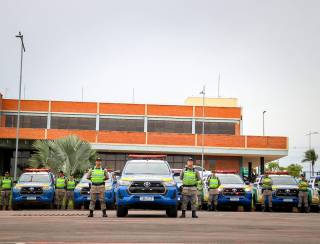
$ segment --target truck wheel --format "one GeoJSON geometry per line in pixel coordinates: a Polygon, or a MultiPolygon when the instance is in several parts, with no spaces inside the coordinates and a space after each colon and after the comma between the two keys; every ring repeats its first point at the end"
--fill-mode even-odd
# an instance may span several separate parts
{"type": "Polygon", "coordinates": [[[12,203],[12,207],[11,205],[12,210],[18,210],[19,208],[18,204],[16,204],[12,203]]]}
{"type": "Polygon", "coordinates": [[[259,204],[257,204],[255,195],[253,201],[254,206],[254,210],[257,211],[261,211],[261,205],[259,204]]]}
{"type": "Polygon", "coordinates": [[[118,206],[117,207],[117,217],[126,217],[128,214],[128,209],[124,207],[118,206]]]}
{"type": "Polygon", "coordinates": [[[252,210],[251,203],[250,205],[244,206],[244,210],[247,212],[250,212],[252,210]]]}
{"type": "Polygon", "coordinates": [[[171,218],[176,218],[178,213],[177,207],[175,206],[176,207],[172,207],[166,210],[166,215],[171,218]]]}

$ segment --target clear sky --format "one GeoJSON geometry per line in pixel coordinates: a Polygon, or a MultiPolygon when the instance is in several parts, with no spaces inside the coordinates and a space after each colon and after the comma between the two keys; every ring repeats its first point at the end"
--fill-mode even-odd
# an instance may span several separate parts
{"type": "MultiPolygon", "coordinates": [[[[23,98],[35,99],[81,100],[81,91],[83,86],[85,101],[131,102],[134,87],[136,103],[183,104],[186,97],[199,94],[205,83],[208,96],[217,96],[217,83],[219,71],[221,75],[221,96],[226,97],[237,97],[244,113],[244,135],[262,135],[262,111],[266,109],[266,135],[279,135],[288,136],[290,141],[289,157],[280,160],[282,164],[300,162],[304,150],[308,149],[308,140],[305,135],[309,130],[320,131],[319,93],[320,89],[320,0],[277,0],[259,1],[253,0],[189,1],[185,0],[105,1],[64,1],[28,1],[0,0],[0,91],[8,98],[18,98],[18,86],[20,43],[14,36],[21,30],[24,35],[26,50],[24,58],[23,98]]],[[[315,135],[311,143],[320,154],[320,135],[315,135]]]]}

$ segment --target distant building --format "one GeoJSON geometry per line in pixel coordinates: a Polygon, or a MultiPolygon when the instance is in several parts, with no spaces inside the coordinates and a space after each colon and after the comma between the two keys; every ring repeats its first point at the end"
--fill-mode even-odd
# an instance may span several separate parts
{"type": "MultiPolygon", "coordinates": [[[[38,100],[21,100],[21,121],[19,155],[19,163],[22,168],[32,152],[31,143],[37,139],[55,139],[74,134],[91,143],[93,148],[99,152],[106,167],[121,170],[130,153],[149,154],[166,154],[169,162],[173,168],[182,168],[189,156],[193,156],[197,164],[201,165],[203,107],[202,106],[202,98],[188,98],[185,105],[134,104],[116,103],[82,102],[38,100]]],[[[206,98],[204,110],[205,116],[204,136],[205,168],[210,169],[230,169],[239,171],[251,165],[255,167],[288,155],[288,138],[271,136],[248,136],[242,134],[242,108],[238,107],[236,99],[214,98],[206,98]]],[[[16,131],[17,109],[18,100],[12,99],[4,99],[1,94],[0,105],[1,126],[0,131],[0,173],[6,170],[13,170],[16,131]]]]}

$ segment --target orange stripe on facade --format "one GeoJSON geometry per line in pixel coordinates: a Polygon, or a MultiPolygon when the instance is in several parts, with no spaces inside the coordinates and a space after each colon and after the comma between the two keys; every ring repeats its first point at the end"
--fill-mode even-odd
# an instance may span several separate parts
{"type": "MultiPolygon", "coordinates": [[[[48,112],[48,110],[49,102],[47,101],[26,100],[22,100],[21,103],[21,111],[25,111],[42,112],[48,112]]],[[[18,110],[18,100],[10,99],[3,99],[2,109],[5,110],[18,110]]]]}

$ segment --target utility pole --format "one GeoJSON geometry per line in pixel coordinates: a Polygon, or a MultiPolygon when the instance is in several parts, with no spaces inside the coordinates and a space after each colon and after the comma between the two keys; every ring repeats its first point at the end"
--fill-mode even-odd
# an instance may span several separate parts
{"type": "Polygon", "coordinates": [[[202,147],[201,162],[202,172],[202,176],[200,177],[203,177],[204,165],[204,136],[205,132],[204,128],[205,124],[205,86],[203,86],[203,90],[199,93],[202,94],[202,147]]]}
{"type": "Polygon", "coordinates": [[[20,31],[18,35],[16,35],[16,38],[19,38],[21,42],[21,49],[20,66],[20,70],[19,89],[18,108],[17,122],[16,129],[16,144],[15,153],[14,172],[14,180],[18,179],[17,178],[17,173],[18,155],[19,137],[20,118],[21,99],[21,92],[22,78],[22,74],[23,56],[24,51],[25,53],[25,48],[23,40],[23,36],[20,31]]]}
{"type": "Polygon", "coordinates": [[[268,111],[263,111],[263,122],[262,120],[263,126],[263,136],[265,136],[265,113],[268,111]]]}

